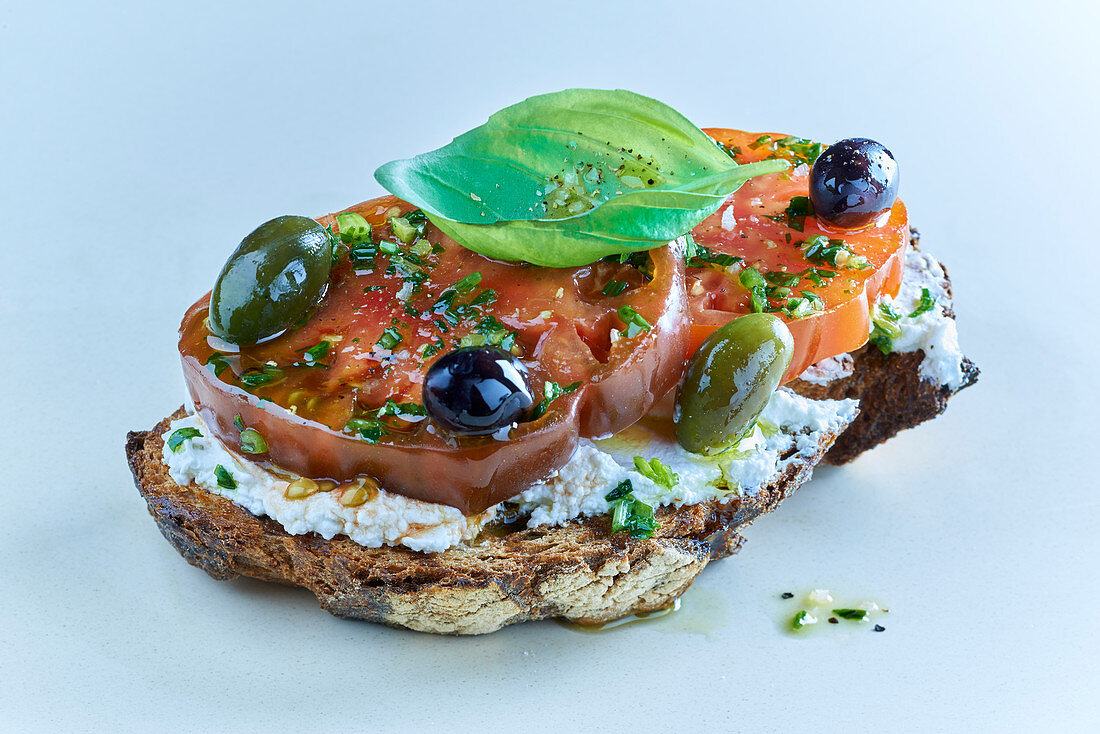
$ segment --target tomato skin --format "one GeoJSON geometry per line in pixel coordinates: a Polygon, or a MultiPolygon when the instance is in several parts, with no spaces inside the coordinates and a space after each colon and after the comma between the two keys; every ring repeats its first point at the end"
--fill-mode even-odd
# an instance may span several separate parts
{"type": "Polygon", "coordinates": [[[654,277],[648,298],[642,303],[634,303],[634,307],[648,319],[652,328],[632,340],[622,339],[612,346],[608,361],[616,368],[603,371],[596,379],[586,385],[579,410],[581,436],[598,438],[610,436],[632,425],[681,380],[688,356],[687,304],[684,295],[681,241],[669,246],[650,251],[654,264],[654,277]]]}
{"type": "MultiPolygon", "coordinates": [[[[554,409],[534,423],[525,424],[514,440],[498,440],[491,437],[462,439],[460,446],[440,433],[419,432],[416,443],[370,443],[302,417],[218,379],[193,356],[182,355],[183,373],[195,408],[208,427],[226,447],[238,447],[240,431],[233,422],[238,414],[243,424],[260,432],[270,449],[265,456],[269,463],[311,478],[341,481],[363,475],[375,478],[385,489],[421,500],[451,505],[469,516],[517,494],[565,463],[575,453],[579,437],[576,429],[578,394],[563,396],[554,402],[554,409]]],[[[196,304],[188,314],[205,313],[206,299],[196,304]]]]}
{"type": "MultiPolygon", "coordinates": [[[[745,257],[745,265],[756,265],[763,270],[800,270],[812,265],[785,239],[800,240],[818,234],[844,239],[856,254],[866,256],[873,267],[866,272],[830,268],[840,275],[823,288],[809,288],[824,298],[825,310],[800,319],[791,319],[780,313],[795,339],[795,354],[782,382],[793,380],[811,365],[825,358],[857,349],[866,343],[870,329],[870,310],[878,296],[896,294],[900,288],[909,236],[908,215],[903,201],[897,200],[888,214],[871,226],[854,230],[833,229],[811,216],[804,221],[804,231],[798,232],[768,218],[782,213],[792,196],[809,196],[809,166],[801,166],[785,173],[762,176],[749,181],[731,197],[730,204],[736,223],[731,231],[721,227],[725,207],[699,225],[693,233],[697,242],[716,251],[745,257]]],[[[748,291],[739,282],[736,275],[713,269],[688,268],[686,281],[690,296],[691,330],[690,349],[692,353],[710,333],[734,317],[752,312],[748,291]]],[[[751,147],[763,134],[777,140],[785,136],[716,128],[704,130],[719,142],[736,149],[739,163],[765,159],[769,153],[767,147],[751,147]]]]}

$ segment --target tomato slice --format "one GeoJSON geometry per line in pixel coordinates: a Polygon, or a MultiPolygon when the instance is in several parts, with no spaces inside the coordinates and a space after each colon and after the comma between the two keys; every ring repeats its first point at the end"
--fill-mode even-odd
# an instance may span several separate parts
{"type": "MultiPolygon", "coordinates": [[[[394,197],[384,197],[349,208],[368,220],[375,232],[373,257],[344,257],[335,265],[326,295],[305,323],[271,340],[237,350],[212,338],[206,324],[208,296],[194,305],[183,320],[180,343],[185,375],[197,409],[223,442],[235,447],[240,431],[235,415],[266,438],[269,462],[305,476],[341,480],[369,474],[389,490],[474,513],[511,496],[565,463],[574,451],[579,436],[607,436],[633,423],[680,380],[688,338],[680,249],[663,247],[625,262],[601,261],[585,267],[554,269],[491,260],[459,246],[427,222],[417,240],[403,245],[392,234],[387,220],[412,208],[394,197]],[[493,438],[448,436],[419,412],[423,374],[439,356],[459,346],[487,343],[512,351],[528,368],[536,401],[543,397],[545,382],[578,388],[552,402],[544,415],[493,438]],[[347,425],[360,426],[365,418],[377,424],[369,435],[347,425]]],[[[331,225],[335,214],[317,220],[331,225]]]]}
{"type": "Polygon", "coordinates": [[[704,131],[729,149],[738,162],[746,163],[776,157],[792,159],[793,166],[788,172],[755,177],[740,188],[722,208],[692,231],[695,241],[712,252],[740,257],[745,262],[728,268],[722,262],[689,264],[685,277],[691,320],[691,353],[718,326],[754,310],[750,290],[741,283],[740,265],[755,267],[761,274],[771,274],[767,287],[771,290],[766,309],[787,307],[793,298],[807,301],[798,308],[775,312],[785,320],[794,338],[794,356],[783,381],[795,378],[812,364],[831,356],[856,349],[866,343],[870,327],[870,308],[879,295],[896,295],[900,286],[909,234],[907,211],[900,199],[870,227],[854,230],[832,228],[813,215],[799,217],[797,207],[787,214],[793,198],[809,196],[810,142],[774,133],[757,133],[717,128],[704,131]],[[865,258],[866,267],[837,266],[818,257],[810,261],[800,244],[817,235],[843,243],[853,256],[865,258]]]}

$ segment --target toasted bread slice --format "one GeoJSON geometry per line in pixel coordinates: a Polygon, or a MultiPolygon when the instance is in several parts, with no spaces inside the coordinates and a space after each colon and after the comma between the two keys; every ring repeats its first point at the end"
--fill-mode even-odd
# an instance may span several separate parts
{"type": "MultiPolygon", "coordinates": [[[[836,441],[824,458],[830,464],[844,464],[902,431],[934,418],[945,411],[949,399],[959,391],[974,384],[981,373],[970,359],[964,359],[962,365],[963,380],[958,387],[953,388],[925,378],[920,369],[924,356],[922,351],[884,353],[868,344],[843,358],[851,373],[823,383],[797,379],[787,384],[792,390],[812,399],[856,399],[860,401],[860,414],[836,441]]],[[[945,268],[938,263],[943,277],[935,276],[947,294],[951,295],[951,284],[945,268]]],[[[910,249],[919,253],[919,234],[914,229],[910,249]]],[[[955,318],[954,310],[949,306],[944,309],[946,317],[955,318]]]]}
{"type": "Polygon", "coordinates": [[[502,536],[487,536],[470,545],[429,554],[398,547],[365,548],[340,535],[328,541],[315,534],[291,536],[274,520],[254,516],[233,502],[193,485],[179,486],[172,480],[162,459],[163,434],[172,420],[183,415],[182,408],[151,430],[128,433],[126,451],[135,482],[163,534],[189,562],[217,579],[231,579],[241,575],[308,588],[333,615],[435,633],[479,635],[522,621],[559,617],[588,625],[665,607],[684,592],[708,563],[736,552],[743,541],[740,531],[808,480],[812,469],[836,439],[837,433],[821,433],[815,452],[787,463],[781,474],[755,494],[731,500],[657,509],[660,530],[650,539],[636,540],[621,532],[612,534],[607,516],[581,518],[556,527],[525,528],[502,536]]]}

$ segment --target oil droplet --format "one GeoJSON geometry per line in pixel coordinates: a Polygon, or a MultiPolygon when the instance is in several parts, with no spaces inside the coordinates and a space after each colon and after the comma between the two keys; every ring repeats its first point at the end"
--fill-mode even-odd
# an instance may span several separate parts
{"type": "Polygon", "coordinates": [[[679,611],[681,607],[681,598],[676,598],[670,606],[650,612],[641,612],[603,623],[593,624],[584,624],[562,619],[555,619],[556,624],[577,632],[588,633],[604,632],[622,628],[630,625],[642,622],[651,622],[671,615],[679,611]]]}

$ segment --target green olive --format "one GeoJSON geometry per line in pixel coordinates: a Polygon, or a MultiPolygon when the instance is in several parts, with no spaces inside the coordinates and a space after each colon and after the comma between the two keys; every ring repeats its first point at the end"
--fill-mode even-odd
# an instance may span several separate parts
{"type": "Polygon", "coordinates": [[[246,236],[224,266],[213,289],[209,312],[209,329],[217,336],[237,345],[254,343],[283,332],[308,312],[323,295],[332,268],[332,244],[328,232],[312,218],[298,216],[281,216],[264,223],[246,236]]]}
{"type": "Polygon", "coordinates": [[[773,314],[755,313],[740,317],[720,327],[707,338],[692,357],[678,395],[674,416],[678,441],[687,451],[706,454],[717,453],[736,443],[749,432],[782,378],[793,356],[793,338],[785,323],[773,314]]]}

